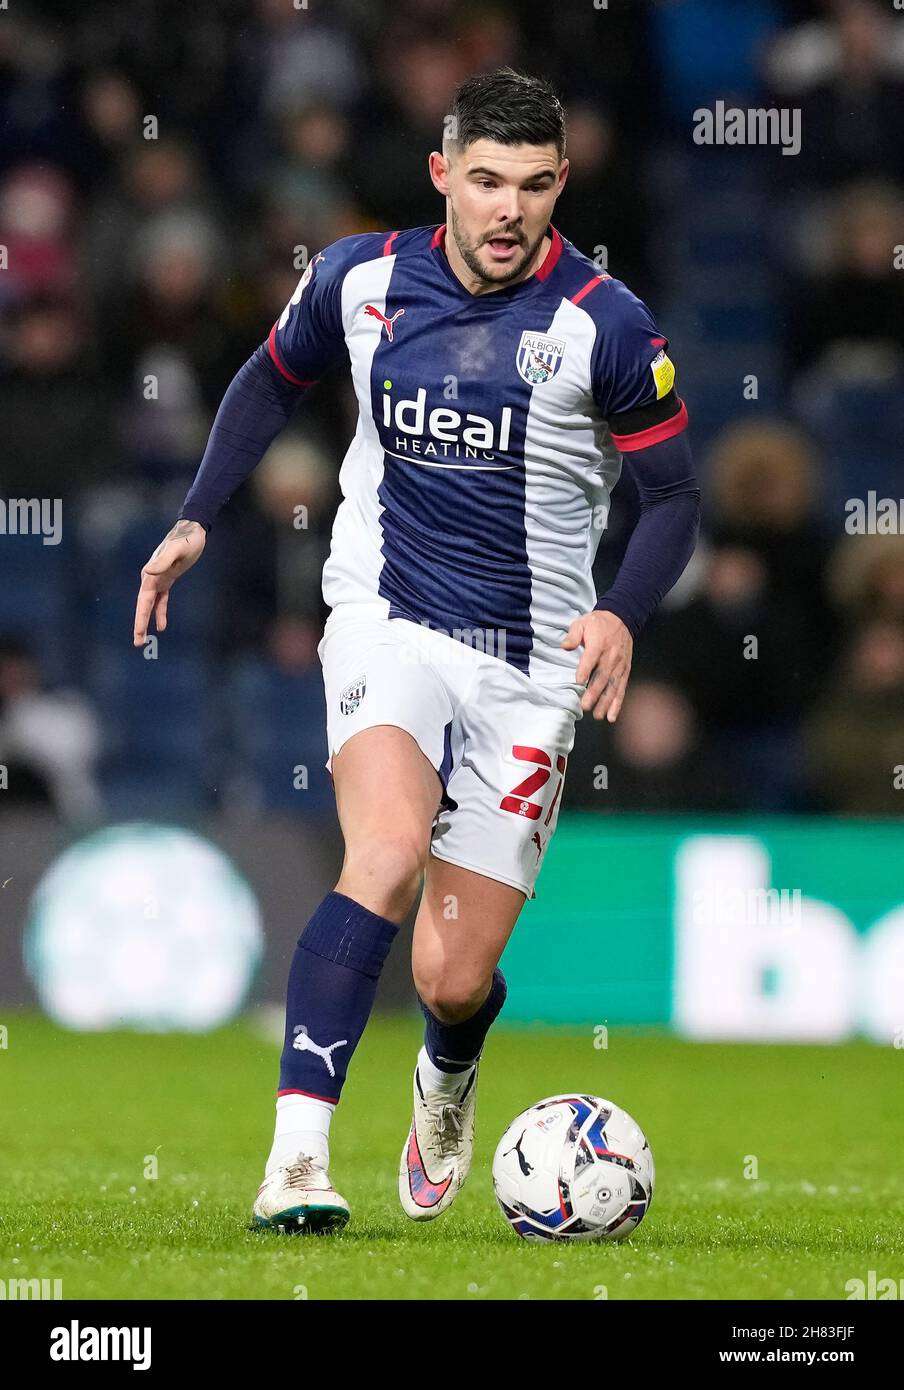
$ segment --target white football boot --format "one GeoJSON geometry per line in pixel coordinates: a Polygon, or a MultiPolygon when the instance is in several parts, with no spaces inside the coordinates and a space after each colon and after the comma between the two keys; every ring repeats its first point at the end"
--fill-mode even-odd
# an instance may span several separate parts
{"type": "Polygon", "coordinates": [[[430,1220],[440,1215],[451,1205],[467,1177],[471,1164],[474,1140],[477,1078],[479,1063],[475,1063],[461,1099],[456,1102],[443,1093],[423,1092],[417,1066],[414,1073],[414,1104],[412,1124],[401,1155],[399,1174],[399,1196],[404,1212],[414,1220],[430,1220]]]}
{"type": "Polygon", "coordinates": [[[259,1190],[253,1208],[253,1226],[268,1227],[286,1233],[325,1233],[340,1229],[349,1221],[350,1209],[345,1199],[333,1189],[322,1156],[299,1154],[293,1164],[275,1169],[264,1181],[259,1190]]]}

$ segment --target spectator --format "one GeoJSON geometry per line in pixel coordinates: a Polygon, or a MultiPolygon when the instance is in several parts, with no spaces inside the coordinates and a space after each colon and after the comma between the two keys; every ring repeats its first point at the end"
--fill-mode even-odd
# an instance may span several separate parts
{"type": "Polygon", "coordinates": [[[142,106],[138,90],[125,74],[114,69],[100,69],[85,76],[80,91],[83,152],[79,170],[80,182],[87,188],[95,191],[107,186],[115,177],[118,166],[141,133],[142,106]]]}
{"type": "Polygon", "coordinates": [[[812,187],[829,188],[867,173],[899,179],[904,175],[904,151],[896,133],[904,124],[904,37],[896,15],[875,0],[831,0],[827,19],[790,31],[773,45],[767,68],[782,101],[792,100],[801,110],[803,141],[797,177],[812,187]]]}
{"type": "Polygon", "coordinates": [[[703,554],[701,588],[684,608],[663,611],[656,629],[657,650],[710,729],[741,725],[752,731],[774,724],[792,725],[814,698],[831,655],[832,619],[823,579],[828,547],[812,517],[818,473],[816,460],[807,439],[792,427],[775,421],[730,426],[714,444],[710,466],[715,530],[709,550],[703,554]]]}
{"type": "Polygon", "coordinates": [[[139,268],[136,286],[124,293],[104,336],[109,372],[127,409],[125,437],[136,458],[158,470],[191,469],[204,447],[207,433],[227,382],[248,355],[248,344],[240,339],[219,302],[216,288],[222,269],[218,259],[218,240],[210,238],[205,221],[176,212],[154,219],[135,240],[133,251],[139,268]]]}
{"type": "Polygon", "coordinates": [[[135,140],[123,155],[117,179],[94,201],[88,231],[88,274],[103,309],[104,324],[115,322],[121,295],[132,289],[141,268],[141,255],[134,252],[140,235],[142,244],[153,238],[155,219],[173,213],[194,224],[210,246],[215,247],[221,278],[226,264],[226,242],[221,232],[222,220],[217,200],[208,191],[199,169],[197,152],[185,142],[167,135],[155,140],[135,140]]]}
{"type": "Polygon", "coordinates": [[[637,676],[631,686],[622,713],[608,738],[604,726],[587,715],[577,726],[575,747],[569,760],[566,805],[576,809],[646,811],[653,814],[677,811],[719,811],[743,804],[743,788],[732,798],[726,773],[706,746],[691,704],[678,689],[663,682],[637,676]]]}
{"type": "Polygon", "coordinates": [[[823,651],[830,638],[831,618],[825,584],[825,572],[829,552],[827,539],[815,516],[821,464],[809,438],[793,424],[767,418],[758,422],[744,421],[727,426],[714,442],[709,461],[710,508],[721,542],[742,545],[755,553],[766,565],[771,585],[787,604],[800,611],[803,623],[811,634],[811,655],[817,674],[824,669],[823,651]]]}
{"type": "Polygon", "coordinates": [[[801,285],[789,324],[789,355],[796,371],[811,366],[817,372],[843,377],[863,359],[863,348],[869,349],[880,375],[904,366],[904,276],[896,264],[896,250],[904,237],[904,191],[879,181],[863,181],[839,191],[830,210],[826,273],[810,277],[801,285]]]}
{"type": "Polygon", "coordinates": [[[568,182],[556,210],[555,218],[558,229],[583,252],[616,277],[636,286],[645,264],[644,239],[648,224],[646,199],[634,176],[634,165],[627,143],[608,117],[595,106],[581,102],[568,110],[568,154],[570,166],[568,182]]]}
{"type": "Polygon", "coordinates": [[[256,7],[258,22],[257,68],[260,79],[260,97],[263,108],[269,115],[278,117],[297,106],[300,100],[325,99],[347,109],[356,104],[363,94],[365,82],[352,31],[337,24],[332,16],[296,10],[279,0],[257,0],[256,7]]]}
{"type": "Polygon", "coordinates": [[[16,639],[0,639],[0,763],[8,769],[8,788],[1,803],[6,805],[8,792],[13,800],[49,802],[63,819],[80,822],[91,820],[102,814],[102,802],[93,771],[101,745],[100,725],[85,697],[76,691],[43,691],[39,672],[27,645],[16,639]]]}
{"type": "Polygon", "coordinates": [[[70,296],[76,288],[78,272],[74,193],[68,180],[58,171],[36,165],[23,165],[10,172],[0,184],[0,244],[6,249],[7,269],[0,277],[0,305],[14,306],[39,296],[70,296]]]}
{"type": "Polygon", "coordinates": [[[813,789],[825,809],[842,814],[902,816],[904,807],[904,626],[877,617],[853,632],[832,685],[807,724],[805,740],[807,766],[813,789]]]}
{"type": "Polygon", "coordinates": [[[406,36],[396,34],[387,39],[381,62],[385,102],[375,121],[369,112],[356,140],[354,180],[365,209],[386,226],[399,227],[429,225],[443,221],[445,211],[427,176],[427,157],[430,151],[441,147],[444,116],[448,111],[454,88],[469,72],[464,52],[452,43],[452,32],[444,36],[415,32],[406,36]]]}
{"type": "Polygon", "coordinates": [[[331,526],[337,500],[335,473],[325,453],[309,438],[288,432],[275,442],[251,477],[251,495],[257,505],[232,506],[224,517],[225,534],[220,552],[225,567],[221,586],[224,610],[223,632],[227,635],[229,649],[261,650],[274,618],[293,618],[321,625],[326,615],[321,594],[321,572],[328,553],[331,526]],[[244,557],[240,567],[229,561],[237,553],[244,557]]]}
{"type": "Polygon", "coordinates": [[[51,302],[37,301],[20,310],[13,320],[9,344],[10,368],[0,390],[0,490],[10,496],[66,498],[79,494],[88,485],[109,477],[114,469],[112,405],[106,383],[86,350],[86,328],[74,304],[63,300],[51,302]]]}
{"type": "Polygon", "coordinates": [[[275,255],[304,244],[309,254],[339,238],[368,228],[351,193],[348,169],[350,162],[350,127],[347,117],[337,108],[325,102],[318,102],[287,112],[280,125],[280,148],[268,171],[263,189],[263,214],[261,229],[266,244],[275,255]]]}
{"type": "Polygon", "coordinates": [[[862,621],[875,619],[904,623],[904,535],[899,534],[848,536],[838,547],[832,559],[829,571],[830,589],[836,605],[842,613],[848,631],[856,628],[862,621]]]}

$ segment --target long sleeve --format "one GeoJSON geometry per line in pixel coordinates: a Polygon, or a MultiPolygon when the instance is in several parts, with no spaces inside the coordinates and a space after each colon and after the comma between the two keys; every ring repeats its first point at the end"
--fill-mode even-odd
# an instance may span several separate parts
{"type": "Polygon", "coordinates": [[[235,376],[219,408],[197,476],[183,504],[179,518],[197,521],[209,529],[217,512],[258,463],[275,438],[287,424],[300,400],[344,350],[344,332],[341,309],[341,288],[348,257],[354,254],[362,238],[352,236],[334,244],[312,258],[278,321],[274,324],[266,343],[261,345],[235,376]]]}
{"type": "Polygon", "coordinates": [[[227,390],[217,413],[200,467],[180,512],[180,518],[196,521],[209,530],[218,511],[254,468],[277,436],[287,424],[307,389],[288,381],[274,366],[267,344],[262,344],[237,373],[227,390]]]}
{"type": "Polygon", "coordinates": [[[610,428],[613,440],[635,477],[641,501],[641,514],[612,587],[598,599],[595,609],[616,613],[635,637],[688,564],[698,539],[700,520],[700,496],[687,437],[688,413],[675,388],[675,367],[668,354],[669,340],[661,333],[647,306],[618,281],[605,280],[606,296],[595,305],[600,314],[592,371],[594,396],[610,428]]]}
{"type": "Polygon", "coordinates": [[[611,611],[623,621],[635,637],[683,572],[695,548],[698,539],[701,513],[700,496],[686,432],[627,454],[629,466],[636,479],[641,502],[641,514],[632,534],[613,585],[595,604],[597,610],[611,611]]]}

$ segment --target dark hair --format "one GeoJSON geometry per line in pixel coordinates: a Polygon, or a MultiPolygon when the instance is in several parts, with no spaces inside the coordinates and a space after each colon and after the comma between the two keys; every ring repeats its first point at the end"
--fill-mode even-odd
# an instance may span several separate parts
{"type": "Polygon", "coordinates": [[[466,78],[456,91],[450,116],[446,120],[446,140],[463,149],[479,139],[488,139],[504,145],[530,144],[537,145],[554,144],[561,160],[565,150],[565,113],[553,86],[545,79],[519,73],[508,67],[466,78]]]}

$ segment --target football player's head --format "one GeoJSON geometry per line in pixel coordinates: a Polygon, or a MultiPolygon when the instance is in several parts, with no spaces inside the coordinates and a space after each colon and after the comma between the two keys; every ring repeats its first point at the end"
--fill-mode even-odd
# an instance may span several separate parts
{"type": "Polygon", "coordinates": [[[549,82],[505,68],[468,78],[459,88],[445,123],[442,153],[431,152],[429,166],[434,187],[447,199],[447,227],[454,246],[446,248],[453,257],[456,250],[474,282],[474,292],[496,288],[532,274],[540,258],[540,248],[557,199],[567,179],[568,162],[565,156],[565,117],[561,103],[549,82]]]}

